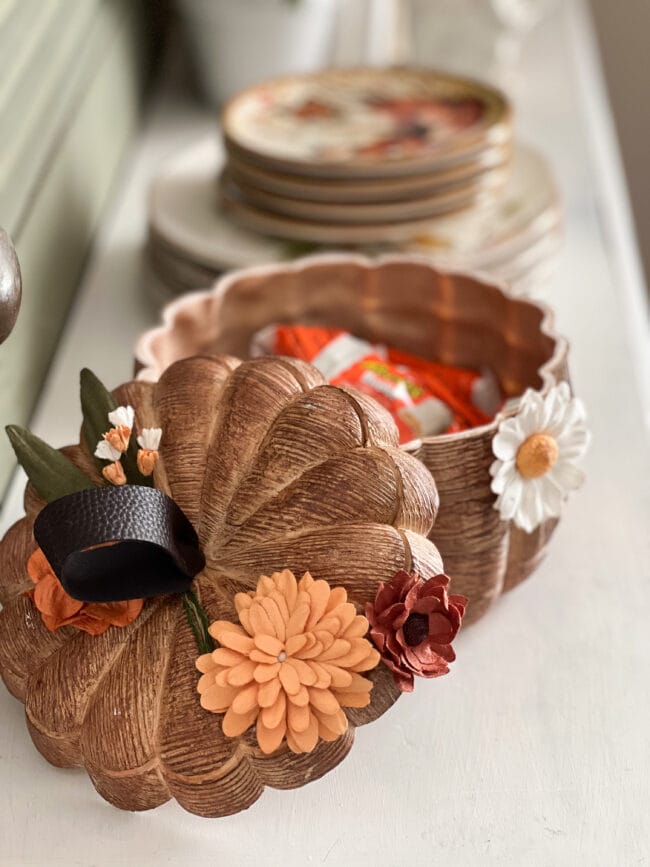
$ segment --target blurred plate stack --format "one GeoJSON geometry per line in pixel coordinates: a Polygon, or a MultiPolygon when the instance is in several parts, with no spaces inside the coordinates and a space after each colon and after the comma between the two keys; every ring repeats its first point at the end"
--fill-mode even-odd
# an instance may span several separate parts
{"type": "Polygon", "coordinates": [[[326,244],[370,243],[403,239],[431,218],[473,207],[505,183],[511,152],[511,112],[505,99],[498,91],[471,81],[426,70],[401,68],[336,70],[276,80],[243,91],[228,104],[223,115],[223,132],[228,158],[220,179],[221,206],[242,226],[277,237],[326,244]]]}
{"type": "MultiPolygon", "coordinates": [[[[508,283],[515,291],[528,292],[552,269],[561,241],[561,210],[554,180],[546,162],[535,150],[518,144],[513,155],[511,172],[504,188],[481,208],[434,219],[420,226],[417,231],[397,242],[346,246],[367,254],[406,252],[419,253],[452,270],[482,270],[508,283]]],[[[150,196],[149,257],[156,276],[155,290],[165,299],[184,292],[210,285],[217,276],[230,269],[290,259],[308,252],[332,249],[327,246],[273,238],[244,228],[231,220],[230,215],[215,205],[214,178],[223,169],[224,157],[220,143],[210,137],[192,145],[166,163],[153,183],[150,196]]]]}
{"type": "Polygon", "coordinates": [[[511,109],[500,92],[475,82],[429,70],[399,69],[334,70],[278,80],[243,91],[228,104],[222,117],[223,143],[207,139],[191,146],[163,166],[151,188],[148,253],[157,276],[156,287],[167,297],[207,285],[225,270],[292,258],[307,252],[343,248],[369,254],[416,252],[451,270],[483,270],[510,284],[515,291],[526,292],[550,270],[560,243],[561,210],[555,184],[545,160],[531,148],[513,142],[511,109]]]}

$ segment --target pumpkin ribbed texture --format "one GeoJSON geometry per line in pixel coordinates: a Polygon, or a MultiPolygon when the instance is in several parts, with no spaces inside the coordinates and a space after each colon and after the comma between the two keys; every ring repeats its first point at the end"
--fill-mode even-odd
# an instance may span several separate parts
{"type": "MultiPolygon", "coordinates": [[[[427,538],[439,504],[433,479],[423,465],[399,449],[397,431],[389,414],[365,395],[326,385],[317,370],[297,360],[265,359],[242,363],[230,357],[197,357],[173,363],[156,383],[132,382],[115,391],[118,402],[136,407],[136,428],[161,427],[163,432],[154,478],[156,486],[175,499],[196,528],[207,563],[194,586],[210,620],[238,622],[234,594],[254,590],[260,576],[287,569],[343,586],[360,615],[379,587],[401,569],[431,576],[443,571],[437,548],[427,538]]],[[[350,723],[345,734],[331,741],[320,741],[313,751],[297,756],[284,745],[268,756],[259,749],[253,729],[231,739],[222,733],[220,717],[201,708],[195,664],[199,652],[178,596],[150,599],[134,624],[93,636],[68,627],[49,633],[25,591],[31,587],[25,564],[36,546],[32,536],[33,520],[43,504],[28,486],[25,518],[12,527],[0,545],[0,673],[10,691],[25,704],[27,721],[35,745],[52,765],[85,767],[99,793],[116,806],[131,810],[150,809],[174,797],[185,809],[203,816],[223,816],[246,808],[258,798],[265,785],[292,789],[329,771],[350,751],[355,726],[377,719],[399,696],[389,671],[382,663],[367,675],[374,683],[368,707],[344,709],[350,723]]],[[[91,456],[82,445],[62,450],[99,484],[100,480],[91,456]]]]}

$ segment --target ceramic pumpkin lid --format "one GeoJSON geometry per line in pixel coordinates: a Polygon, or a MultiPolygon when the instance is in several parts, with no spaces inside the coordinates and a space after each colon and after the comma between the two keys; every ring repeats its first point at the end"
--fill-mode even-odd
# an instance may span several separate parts
{"type": "Polygon", "coordinates": [[[30,480],[25,515],[0,542],[0,679],[25,704],[29,730],[37,749],[56,767],[85,767],[100,795],[120,809],[145,810],[173,799],[198,816],[224,816],[247,808],[266,786],[293,789],[328,772],[349,753],[356,726],[374,721],[420,678],[435,678],[447,672],[467,599],[450,593],[438,548],[427,537],[439,508],[436,487],[428,468],[399,448],[396,425],[384,409],[364,393],[328,385],[318,370],[297,359],[264,358],[241,363],[230,356],[187,358],[169,366],[156,383],[133,381],[111,394],[89,370],[81,374],[82,434],[80,445],[58,451],[16,425],[7,431],[30,480]]]}

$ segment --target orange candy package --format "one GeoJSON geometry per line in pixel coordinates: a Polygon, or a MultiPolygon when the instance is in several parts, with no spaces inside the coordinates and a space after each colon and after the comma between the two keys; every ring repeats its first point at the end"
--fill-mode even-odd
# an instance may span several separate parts
{"type": "Polygon", "coordinates": [[[425,436],[456,432],[489,423],[500,407],[502,398],[494,375],[487,371],[479,372],[475,370],[433,362],[393,348],[373,344],[340,329],[300,325],[273,325],[258,333],[253,342],[253,354],[272,354],[301,358],[315,365],[331,384],[351,386],[373,397],[391,413],[397,424],[402,444],[425,436]]]}

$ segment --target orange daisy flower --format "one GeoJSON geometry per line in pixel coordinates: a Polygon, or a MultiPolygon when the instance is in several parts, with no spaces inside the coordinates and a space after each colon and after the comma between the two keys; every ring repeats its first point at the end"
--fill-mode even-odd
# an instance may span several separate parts
{"type": "Polygon", "coordinates": [[[222,730],[227,737],[238,737],[255,723],[258,743],[265,755],[274,752],[285,739],[289,749],[296,753],[312,752],[319,740],[332,741],[346,732],[348,722],[343,707],[364,707],[369,704],[372,682],[358,674],[376,667],[381,657],[367,639],[368,622],[347,599],[347,593],[344,587],[331,588],[325,580],[314,580],[308,572],[298,582],[290,570],[261,577],[254,592],[236,594],[235,603],[241,625],[226,621],[216,621],[208,629],[222,647],[198,658],[196,665],[202,675],[198,684],[202,707],[215,713],[223,713],[222,730]]]}

